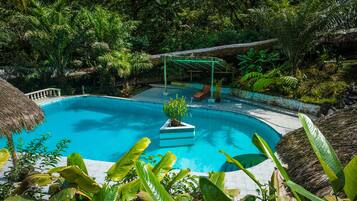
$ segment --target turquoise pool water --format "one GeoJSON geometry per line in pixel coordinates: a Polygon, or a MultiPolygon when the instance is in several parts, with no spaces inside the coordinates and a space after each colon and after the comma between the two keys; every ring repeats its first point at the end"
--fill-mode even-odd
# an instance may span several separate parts
{"type": "MultiPolygon", "coordinates": [[[[105,161],[116,161],[137,141],[143,137],[149,137],[152,142],[150,146],[145,152],[145,156],[164,154],[168,151],[172,151],[177,157],[175,168],[189,168],[193,171],[199,172],[218,171],[224,170],[225,157],[218,152],[221,148],[233,156],[249,154],[260,154],[259,150],[252,144],[251,139],[254,132],[259,133],[273,148],[279,142],[280,136],[274,129],[257,119],[244,115],[228,112],[190,108],[188,117],[183,121],[196,126],[195,144],[191,146],[159,148],[159,130],[166,120],[162,110],[162,105],[158,104],[93,96],[81,97],[69,98],[42,106],[45,113],[45,121],[32,132],[15,136],[15,143],[20,137],[24,142],[28,142],[41,134],[50,133],[51,137],[46,144],[50,149],[54,147],[57,141],[63,139],[70,139],[70,143],[66,155],[73,152],[80,153],[84,158],[105,161]]],[[[0,139],[0,147],[5,145],[5,139],[0,139]]]]}

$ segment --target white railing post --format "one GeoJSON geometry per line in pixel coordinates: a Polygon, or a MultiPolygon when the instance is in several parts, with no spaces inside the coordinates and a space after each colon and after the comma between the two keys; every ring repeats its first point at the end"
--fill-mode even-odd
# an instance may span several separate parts
{"type": "Polygon", "coordinates": [[[48,88],[41,90],[32,92],[25,94],[29,99],[34,100],[43,99],[49,97],[60,97],[61,95],[61,89],[55,88],[48,88]]]}

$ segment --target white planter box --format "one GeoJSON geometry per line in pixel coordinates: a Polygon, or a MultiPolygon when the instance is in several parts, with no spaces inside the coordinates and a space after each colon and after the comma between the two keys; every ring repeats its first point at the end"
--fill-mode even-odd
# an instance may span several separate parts
{"type": "Polygon", "coordinates": [[[182,122],[181,121],[182,126],[176,127],[169,127],[170,121],[171,120],[167,120],[164,125],[160,128],[160,147],[165,147],[186,146],[191,145],[194,143],[195,131],[195,126],[182,122]]]}

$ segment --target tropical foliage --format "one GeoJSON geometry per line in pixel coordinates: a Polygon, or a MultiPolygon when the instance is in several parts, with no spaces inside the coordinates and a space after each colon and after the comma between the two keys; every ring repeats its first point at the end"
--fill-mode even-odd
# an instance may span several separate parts
{"type": "MultiPolygon", "coordinates": [[[[29,81],[32,87],[36,87],[33,82],[37,83],[43,87],[53,85],[60,85],[61,88],[65,89],[71,73],[79,69],[83,69],[94,68],[101,80],[99,80],[103,93],[112,94],[117,94],[116,86],[118,78],[125,78],[146,69],[150,69],[152,66],[147,56],[140,51],[136,52],[132,50],[131,40],[133,31],[137,23],[123,19],[119,14],[110,11],[98,5],[91,8],[83,7],[78,7],[63,0],[57,0],[52,3],[37,1],[26,1],[26,12],[16,11],[2,13],[3,20],[2,27],[4,34],[0,37],[2,46],[1,50],[6,58],[1,59],[1,65],[8,75],[16,76],[17,80],[21,80],[24,85],[29,81]]],[[[5,7],[10,5],[0,5],[5,7]]]]}
{"type": "MultiPolygon", "coordinates": [[[[179,1],[168,0],[162,1],[110,1],[22,0],[19,1],[1,1],[0,6],[0,68],[6,72],[2,74],[23,91],[31,91],[41,88],[56,86],[62,88],[65,93],[78,93],[82,85],[86,85],[87,91],[112,95],[129,96],[143,77],[156,83],[161,77],[160,68],[156,68],[149,72],[145,71],[152,67],[148,54],[152,54],[230,44],[240,42],[254,41],[262,39],[277,38],[279,45],[273,48],[282,54],[265,50],[256,50],[250,49],[244,54],[238,54],[237,59],[225,58],[236,67],[235,71],[243,75],[252,72],[266,72],[278,67],[284,76],[298,77],[299,70],[304,71],[320,54],[315,52],[324,38],[346,29],[355,28],[357,0],[337,1],[310,0],[292,1],[283,0],[279,1],[262,0],[256,1],[227,1],[219,2],[211,0],[179,1]]],[[[307,84],[300,82],[303,86],[298,95],[291,95],[307,102],[322,103],[335,103],[343,89],[342,83],[333,87],[333,98],[329,99],[326,94],[318,94],[326,89],[317,87],[320,80],[314,82],[310,80],[307,84]],[[314,94],[302,94],[314,90],[314,94]]],[[[230,79],[226,75],[224,80],[230,79]]],[[[278,89],[277,94],[282,92],[278,89]]]]}
{"type": "MultiPolygon", "coordinates": [[[[4,170],[3,175],[4,182],[0,182],[0,199],[3,200],[9,196],[14,194],[26,196],[28,198],[39,199],[45,194],[40,187],[31,185],[34,182],[46,182],[47,178],[42,174],[40,174],[40,177],[36,177],[30,176],[36,173],[41,173],[44,169],[54,167],[58,164],[59,158],[64,152],[69,142],[68,140],[62,140],[58,142],[53,150],[49,150],[45,145],[50,136],[46,134],[34,139],[28,144],[23,144],[20,140],[16,149],[19,153],[23,153],[18,155],[18,160],[16,166],[10,166],[4,170]]],[[[1,172],[1,167],[7,163],[9,158],[7,149],[1,149],[0,154],[0,170],[1,172]]]]}
{"type": "Polygon", "coordinates": [[[171,125],[172,126],[180,126],[182,118],[186,116],[188,113],[188,107],[186,102],[185,97],[178,97],[178,95],[177,94],[175,99],[170,98],[170,100],[166,103],[164,103],[163,110],[166,116],[170,119],[171,125]]]}
{"type": "Polygon", "coordinates": [[[253,200],[259,199],[264,200],[291,200],[291,199],[284,187],[284,185],[290,188],[291,191],[296,200],[300,200],[304,197],[310,200],[316,201],[331,200],[342,200],[337,197],[338,193],[343,192],[347,195],[348,199],[352,201],[357,199],[357,190],[355,187],[357,181],[356,162],[357,156],[354,156],[350,162],[344,167],[343,167],[331,145],[322,134],[320,130],[315,126],[310,118],[303,114],[299,114],[299,118],[309,141],[325,173],[326,174],[333,189],[333,195],[325,197],[325,199],[320,198],[307,190],[303,187],[291,181],[286,171],[266,141],[262,137],[255,133],[253,137],[253,142],[258,149],[267,157],[273,161],[278,171],[273,173],[271,182],[267,185],[261,184],[251,172],[243,167],[239,162],[223,151],[221,151],[226,157],[228,162],[235,164],[255,182],[259,188],[259,191],[262,197],[257,197],[253,195],[247,195],[253,200]]]}
{"type": "Polygon", "coordinates": [[[340,29],[355,27],[355,25],[351,25],[348,21],[356,22],[355,17],[357,13],[354,11],[345,12],[356,7],[356,0],[342,1],[336,1],[312,0],[300,1],[298,6],[285,0],[283,1],[270,1],[267,5],[257,9],[253,9],[252,13],[257,23],[259,23],[268,30],[271,35],[277,38],[284,54],[288,59],[287,61],[292,73],[301,66],[304,56],[313,48],[317,45],[320,38],[340,29]]]}
{"type": "MultiPolygon", "coordinates": [[[[140,158],[151,142],[148,138],[142,138],[137,143],[106,171],[107,177],[103,184],[100,184],[92,178],[80,154],[73,153],[67,157],[67,165],[53,168],[45,172],[29,170],[20,181],[18,187],[8,192],[5,200],[38,199],[43,199],[39,194],[44,194],[39,187],[49,186],[50,200],[61,200],[65,199],[78,200],[133,200],[137,199],[161,201],[176,200],[225,200],[230,201],[238,193],[224,188],[225,173],[221,172],[210,173],[207,177],[192,178],[188,175],[191,170],[184,169],[177,172],[171,172],[177,157],[169,151],[157,162],[153,163],[149,161],[146,163],[140,158]],[[6,198],[10,193],[13,197],[6,198]],[[193,188],[188,189],[187,184],[193,188]]],[[[342,165],[332,147],[319,130],[306,115],[298,114],[309,141],[328,178],[335,194],[324,198],[328,200],[338,200],[338,192],[344,192],[350,200],[357,200],[356,186],[357,178],[357,159],[356,155],[344,168],[342,165]]],[[[265,140],[259,134],[254,134],[252,141],[262,153],[273,161],[277,169],[272,173],[271,181],[267,184],[262,183],[237,160],[223,151],[219,151],[226,156],[228,162],[234,164],[252,179],[258,188],[258,195],[247,195],[241,200],[293,200],[291,196],[298,200],[305,198],[316,201],[325,200],[313,194],[291,180],[283,166],[265,140]],[[292,194],[288,194],[288,187],[292,194]]],[[[59,154],[53,154],[53,158],[42,163],[47,166],[54,166],[59,154]]],[[[0,161],[7,161],[9,155],[6,150],[1,150],[0,161]]],[[[31,144],[29,152],[36,150],[35,145],[42,147],[42,141],[38,139],[37,143],[31,144]]],[[[34,168],[34,163],[29,161],[30,166],[34,168]]],[[[2,191],[7,187],[2,183],[2,191]]],[[[38,155],[37,160],[45,155],[38,155]]]]}
{"type": "Polygon", "coordinates": [[[279,53],[275,52],[267,52],[267,50],[261,50],[257,51],[252,48],[251,48],[244,54],[240,54],[236,56],[239,61],[238,65],[241,72],[244,75],[250,72],[261,72],[269,70],[276,65],[276,63],[279,59],[279,53]]]}
{"type": "Polygon", "coordinates": [[[287,76],[282,74],[282,72],[278,69],[274,69],[266,73],[256,72],[252,72],[248,73],[241,77],[240,82],[245,89],[250,89],[254,91],[260,92],[267,91],[273,91],[278,92],[282,94],[289,94],[292,90],[297,88],[298,84],[298,79],[292,76],[287,76]]]}
{"type": "MultiPolygon", "coordinates": [[[[170,152],[165,154],[157,164],[146,164],[138,159],[149,145],[150,141],[147,137],[140,140],[107,171],[107,175],[106,182],[102,185],[98,184],[95,180],[91,178],[83,160],[79,154],[73,153],[67,157],[67,165],[53,168],[44,173],[39,173],[35,171],[30,174],[25,175],[25,177],[20,183],[19,187],[9,193],[17,196],[8,198],[5,200],[11,200],[20,195],[29,198],[38,199],[25,193],[30,191],[30,189],[36,186],[49,186],[50,200],[61,200],[65,199],[76,200],[131,200],[137,198],[150,198],[150,200],[174,200],[168,192],[179,181],[185,178],[190,171],[188,170],[182,170],[173,177],[166,177],[165,187],[161,182],[171,170],[177,158],[170,152]],[[124,182],[125,177],[133,170],[136,176],[130,181],[124,182]],[[56,176],[57,174],[61,177],[56,176]]],[[[191,199],[190,194],[179,194],[175,196],[175,200],[191,199]]],[[[57,155],[52,156],[57,158],[57,155]]],[[[39,191],[34,193],[40,193],[39,191]]]]}

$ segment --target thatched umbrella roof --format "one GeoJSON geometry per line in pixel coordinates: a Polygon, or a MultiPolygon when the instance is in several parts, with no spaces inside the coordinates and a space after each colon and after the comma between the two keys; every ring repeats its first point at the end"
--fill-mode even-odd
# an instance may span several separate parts
{"type": "Polygon", "coordinates": [[[42,111],[37,104],[28,98],[19,90],[4,80],[0,78],[0,135],[10,135],[13,133],[20,133],[23,129],[30,130],[40,123],[44,119],[44,115],[42,111]]]}
{"type": "MultiPolygon", "coordinates": [[[[288,173],[292,180],[301,185],[302,185],[312,192],[320,196],[323,196],[328,194],[333,191],[328,182],[327,176],[325,175],[319,162],[315,154],[314,153],[303,129],[301,128],[286,134],[277,146],[277,152],[284,163],[288,165],[288,173]]],[[[318,127],[335,150],[339,158],[344,166],[351,160],[353,156],[357,154],[357,105],[351,108],[339,111],[331,115],[321,118],[314,122],[318,127]]]]}

